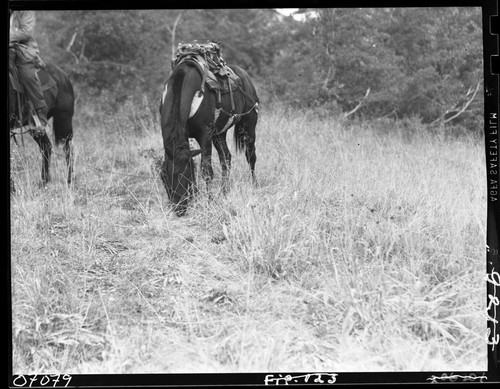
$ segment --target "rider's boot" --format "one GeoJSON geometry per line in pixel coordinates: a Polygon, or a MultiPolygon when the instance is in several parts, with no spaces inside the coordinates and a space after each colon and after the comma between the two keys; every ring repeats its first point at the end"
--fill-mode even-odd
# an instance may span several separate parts
{"type": "Polygon", "coordinates": [[[35,121],[36,125],[35,130],[35,135],[43,136],[47,133],[46,128],[48,120],[47,118],[47,114],[48,112],[47,107],[44,107],[36,109],[36,114],[38,117],[40,121],[40,125],[38,125],[35,121]]]}

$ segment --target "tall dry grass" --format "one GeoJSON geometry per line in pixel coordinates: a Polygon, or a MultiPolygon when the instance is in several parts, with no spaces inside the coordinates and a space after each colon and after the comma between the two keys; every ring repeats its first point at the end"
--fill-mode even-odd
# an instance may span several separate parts
{"type": "MultiPolygon", "coordinates": [[[[252,187],[244,155],[234,155],[230,194],[225,197],[217,192],[211,201],[203,184],[186,217],[175,218],[152,166],[161,155],[161,136],[155,119],[143,103],[110,115],[91,105],[81,108],[76,121],[76,181],[70,189],[64,185],[65,169],[63,156],[56,154],[53,164],[53,181],[43,189],[37,188],[40,158],[33,141],[23,151],[13,146],[13,177],[18,190],[11,200],[12,256],[13,363],[15,373],[61,372],[82,373],[309,371],[482,370],[486,368],[484,254],[486,208],[483,141],[469,137],[451,137],[439,132],[433,134],[415,122],[349,122],[279,107],[264,107],[257,130],[257,187],[252,187]]],[[[220,177],[219,163],[214,163],[216,177],[220,177]]]]}

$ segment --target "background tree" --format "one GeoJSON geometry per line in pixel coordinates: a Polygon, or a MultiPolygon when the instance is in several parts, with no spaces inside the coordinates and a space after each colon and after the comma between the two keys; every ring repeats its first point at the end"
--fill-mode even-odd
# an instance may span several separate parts
{"type": "Polygon", "coordinates": [[[125,10],[101,11],[39,11],[38,24],[42,53],[47,60],[60,64],[77,84],[80,92],[88,98],[107,98],[106,104],[113,106],[133,97],[145,95],[155,102],[171,69],[172,50],[181,41],[220,41],[225,62],[241,65],[250,72],[266,101],[277,100],[295,107],[320,108],[324,111],[338,114],[355,110],[355,115],[367,118],[391,117],[396,118],[419,117],[425,123],[454,123],[477,129],[482,119],[482,37],[480,8],[403,8],[335,9],[301,9],[302,20],[284,16],[271,9],[125,10]]]}

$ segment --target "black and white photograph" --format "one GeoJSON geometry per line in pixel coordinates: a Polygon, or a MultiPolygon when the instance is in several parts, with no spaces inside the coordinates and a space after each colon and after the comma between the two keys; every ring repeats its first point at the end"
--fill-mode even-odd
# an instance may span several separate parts
{"type": "Polygon", "coordinates": [[[497,165],[487,167],[485,148],[485,68],[483,52],[483,14],[481,6],[439,7],[132,9],[9,9],[8,118],[10,133],[10,263],[12,323],[12,375],[266,373],[266,384],[289,384],[283,373],[306,372],[334,381],[337,372],[397,372],[454,371],[486,372],[488,368],[486,262],[487,248],[488,174],[498,177],[497,165]]]}

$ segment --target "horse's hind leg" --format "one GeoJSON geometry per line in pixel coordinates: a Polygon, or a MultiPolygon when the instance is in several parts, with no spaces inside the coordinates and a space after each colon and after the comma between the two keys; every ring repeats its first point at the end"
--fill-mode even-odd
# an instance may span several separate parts
{"type": "Polygon", "coordinates": [[[214,136],[213,141],[214,146],[218,153],[221,166],[222,170],[222,185],[223,193],[226,194],[228,190],[229,184],[229,176],[231,165],[231,156],[226,140],[226,131],[222,134],[214,136]]]}
{"type": "Polygon", "coordinates": [[[202,176],[206,184],[208,193],[210,198],[211,185],[213,178],[213,169],[211,164],[212,152],[211,142],[207,142],[207,144],[203,146],[199,145],[202,147],[201,158],[201,166],[202,176]]]}
{"type": "Polygon", "coordinates": [[[73,136],[72,117],[72,110],[63,110],[59,107],[59,111],[54,110],[53,119],[53,127],[56,144],[58,145],[62,143],[67,166],[67,184],[70,185],[73,177],[73,149],[72,140],[73,136]]]}
{"type": "Polygon", "coordinates": [[[250,166],[251,175],[253,184],[257,186],[257,181],[255,173],[256,156],[255,147],[255,139],[250,139],[247,144],[246,146],[245,155],[248,162],[250,166]]]}
{"type": "Polygon", "coordinates": [[[42,185],[44,185],[50,181],[50,163],[52,148],[51,141],[46,133],[42,135],[34,135],[33,137],[40,149],[42,153],[42,172],[41,170],[42,185]]]}
{"type": "Polygon", "coordinates": [[[255,129],[257,122],[258,114],[250,114],[235,125],[235,130],[238,135],[237,136],[241,138],[245,147],[245,155],[250,168],[253,185],[257,185],[257,180],[255,174],[255,165],[257,159],[255,149],[255,129]]]}
{"type": "Polygon", "coordinates": [[[73,149],[72,140],[70,137],[69,139],[65,139],[63,147],[64,152],[67,166],[67,184],[70,185],[72,181],[73,175],[73,149]]]}

